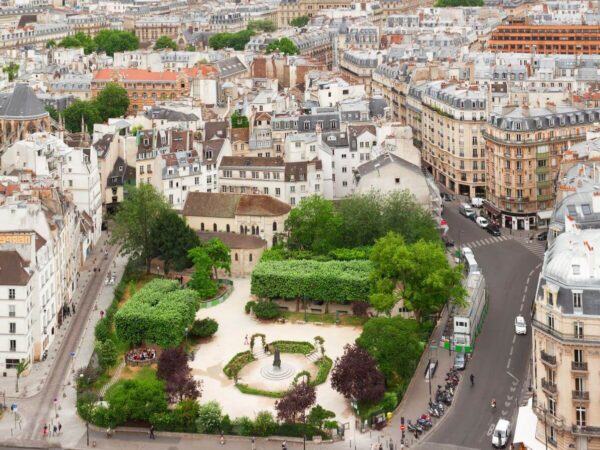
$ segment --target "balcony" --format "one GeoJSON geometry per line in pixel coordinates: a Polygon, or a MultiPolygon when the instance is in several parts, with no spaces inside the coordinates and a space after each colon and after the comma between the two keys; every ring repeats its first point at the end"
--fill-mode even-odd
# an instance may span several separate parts
{"type": "Polygon", "coordinates": [[[556,366],[556,357],[555,355],[551,355],[545,352],[546,351],[541,351],[541,360],[546,364],[552,366],[556,366]]]}
{"type": "Polygon", "coordinates": [[[545,188],[550,186],[551,185],[551,181],[547,180],[545,181],[538,181],[537,183],[537,187],[540,188],[545,188]]]}
{"type": "Polygon", "coordinates": [[[553,199],[554,197],[554,195],[552,194],[544,194],[542,195],[538,195],[537,197],[537,201],[548,201],[553,199]]]}
{"type": "Polygon", "coordinates": [[[549,167],[547,166],[543,166],[545,167],[537,167],[536,170],[536,174],[545,174],[549,173],[549,167]]]}
{"type": "Polygon", "coordinates": [[[585,401],[589,401],[589,392],[587,391],[581,391],[573,390],[572,393],[572,399],[574,400],[585,401]]]}
{"type": "Polygon", "coordinates": [[[600,427],[589,426],[581,425],[574,425],[573,424],[572,429],[573,434],[577,435],[588,436],[593,436],[597,437],[600,436],[600,427]]]}
{"type": "Polygon", "coordinates": [[[544,377],[541,381],[542,389],[547,393],[551,395],[553,395],[557,393],[557,388],[556,384],[546,380],[544,377]]]}
{"type": "Polygon", "coordinates": [[[536,153],[536,159],[540,160],[541,159],[548,159],[549,155],[549,152],[545,152],[541,153],[536,153]]]}
{"type": "Polygon", "coordinates": [[[572,371],[587,372],[588,368],[588,366],[587,362],[580,362],[572,361],[571,365],[572,371]]]}

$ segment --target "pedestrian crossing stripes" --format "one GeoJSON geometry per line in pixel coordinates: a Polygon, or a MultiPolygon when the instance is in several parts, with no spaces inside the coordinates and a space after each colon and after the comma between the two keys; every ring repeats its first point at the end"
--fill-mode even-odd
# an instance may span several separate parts
{"type": "Polygon", "coordinates": [[[539,258],[543,260],[546,245],[546,241],[539,241],[535,239],[531,240],[528,238],[508,236],[509,235],[502,235],[500,236],[492,236],[473,241],[462,243],[461,246],[473,249],[506,241],[512,240],[520,244],[539,258]]]}

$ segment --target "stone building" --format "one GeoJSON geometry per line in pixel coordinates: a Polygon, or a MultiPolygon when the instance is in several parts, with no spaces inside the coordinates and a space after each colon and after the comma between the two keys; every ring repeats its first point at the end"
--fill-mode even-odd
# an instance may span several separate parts
{"type": "Polygon", "coordinates": [[[17,84],[12,93],[6,94],[0,94],[0,149],[5,148],[35,132],[46,131],[50,131],[50,119],[49,115],[41,101],[37,98],[31,87],[25,84],[17,84]]]}

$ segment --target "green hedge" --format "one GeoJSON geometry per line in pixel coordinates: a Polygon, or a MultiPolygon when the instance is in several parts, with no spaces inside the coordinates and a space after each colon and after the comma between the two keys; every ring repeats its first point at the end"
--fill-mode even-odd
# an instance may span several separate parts
{"type": "Polygon", "coordinates": [[[223,369],[223,371],[229,379],[234,378],[244,366],[251,362],[255,359],[253,356],[251,351],[245,351],[237,354],[227,363],[223,369]]]}
{"type": "Polygon", "coordinates": [[[328,356],[324,356],[318,360],[314,363],[318,366],[318,371],[313,381],[312,379],[310,384],[315,386],[326,382],[329,373],[333,365],[333,361],[328,356]]]}
{"type": "Polygon", "coordinates": [[[242,393],[252,395],[256,395],[268,397],[273,398],[282,398],[285,396],[287,391],[271,391],[254,388],[249,386],[245,384],[238,383],[236,386],[242,393]]]}
{"type": "Polygon", "coordinates": [[[191,335],[196,337],[203,338],[209,337],[213,335],[217,332],[219,326],[217,321],[211,318],[205,318],[203,319],[194,321],[193,325],[190,331],[191,335]]]}
{"type": "Polygon", "coordinates": [[[305,341],[290,341],[284,340],[282,341],[274,341],[269,344],[269,347],[278,348],[281,353],[300,353],[306,355],[310,354],[315,350],[313,344],[305,341]]]}
{"type": "Polygon", "coordinates": [[[370,292],[370,283],[369,276],[372,266],[370,261],[332,261],[322,262],[311,260],[284,260],[278,261],[272,260],[270,261],[261,261],[255,268],[252,274],[251,292],[260,298],[270,298],[295,299],[305,297],[310,300],[321,300],[329,302],[348,303],[357,300],[367,300],[370,292]]]}
{"type": "Polygon", "coordinates": [[[199,296],[195,291],[187,289],[181,289],[178,282],[174,280],[156,279],[148,283],[131,297],[127,303],[115,314],[115,324],[117,336],[122,340],[133,345],[144,343],[155,344],[165,348],[177,346],[183,341],[186,329],[193,323],[196,312],[199,306],[199,296]]]}
{"type": "Polygon", "coordinates": [[[272,320],[277,318],[281,316],[281,311],[278,305],[270,301],[261,301],[255,302],[252,306],[252,310],[257,318],[263,320],[272,320]]]}

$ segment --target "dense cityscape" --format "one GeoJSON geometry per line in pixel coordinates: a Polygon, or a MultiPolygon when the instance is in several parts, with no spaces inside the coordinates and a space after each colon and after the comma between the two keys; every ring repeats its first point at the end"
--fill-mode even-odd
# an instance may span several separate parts
{"type": "Polygon", "coordinates": [[[600,450],[600,259],[594,255],[600,244],[600,123],[600,4],[592,1],[481,0],[0,0],[0,448],[207,449],[441,450],[499,448],[522,450],[600,450]]]}

